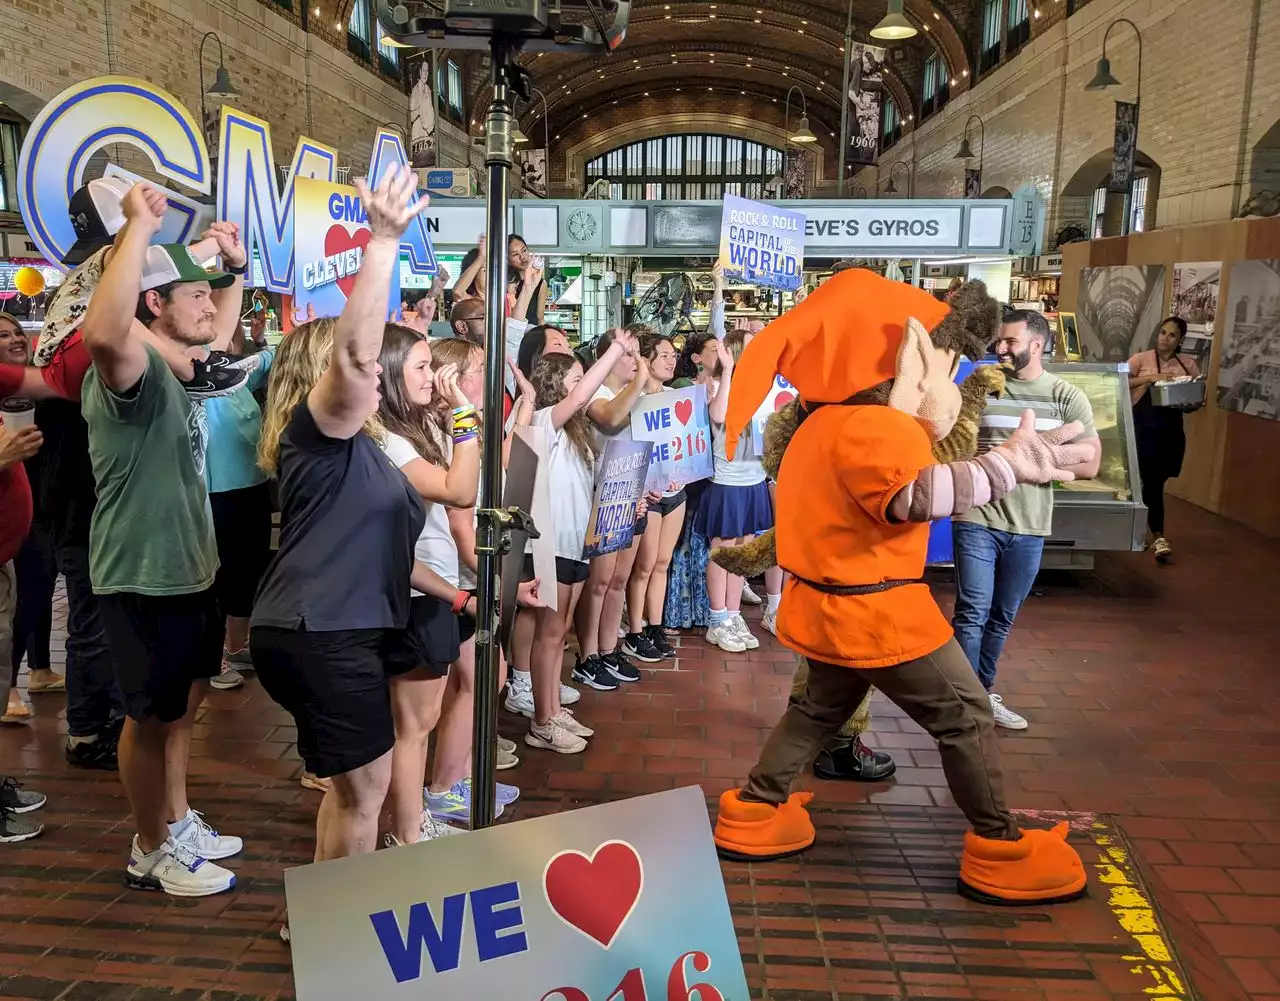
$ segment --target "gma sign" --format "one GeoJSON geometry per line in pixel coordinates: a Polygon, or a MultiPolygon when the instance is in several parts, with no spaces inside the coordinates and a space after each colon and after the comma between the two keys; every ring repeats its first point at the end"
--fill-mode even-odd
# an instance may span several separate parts
{"type": "MultiPolygon", "coordinates": [[[[66,88],[46,105],[30,126],[19,157],[17,186],[20,212],[31,239],[46,259],[59,266],[76,238],[68,213],[69,199],[82,184],[90,157],[109,146],[128,145],[148,158],[155,173],[184,189],[169,193],[170,211],[158,240],[185,243],[209,221],[208,196],[216,191],[216,218],[238,223],[249,253],[257,253],[266,289],[285,294],[294,292],[294,186],[297,177],[336,181],[337,150],[304,136],[299,137],[282,190],[278,184],[269,123],[224,104],[220,111],[216,184],[203,133],[193,115],[171,94],[141,79],[103,75],[66,88]]],[[[400,249],[414,275],[435,275],[438,266],[424,218],[420,215],[405,233],[400,249]]],[[[376,134],[366,176],[375,185],[387,171],[409,162],[399,134],[380,128],[376,134]]],[[[134,174],[112,163],[107,173],[137,178],[134,174]]]]}

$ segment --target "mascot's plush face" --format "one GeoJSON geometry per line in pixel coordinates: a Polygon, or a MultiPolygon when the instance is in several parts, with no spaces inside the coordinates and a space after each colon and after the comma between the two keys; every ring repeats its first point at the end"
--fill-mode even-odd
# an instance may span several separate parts
{"type": "Polygon", "coordinates": [[[961,410],[961,394],[955,378],[960,358],[954,350],[936,347],[922,323],[910,317],[905,327],[905,336],[897,357],[896,372],[887,404],[913,417],[924,426],[932,442],[941,442],[955,426],[961,410]]]}

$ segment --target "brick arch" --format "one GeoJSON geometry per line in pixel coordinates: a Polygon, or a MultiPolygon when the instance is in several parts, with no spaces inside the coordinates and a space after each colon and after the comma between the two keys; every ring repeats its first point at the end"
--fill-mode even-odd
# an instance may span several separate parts
{"type": "Polygon", "coordinates": [[[924,38],[931,39],[934,46],[943,57],[952,75],[956,80],[956,85],[952,90],[953,95],[967,88],[973,79],[973,67],[970,60],[969,51],[960,31],[947,7],[932,0],[905,0],[904,10],[914,20],[929,27],[929,31],[916,36],[915,42],[924,38]]]}

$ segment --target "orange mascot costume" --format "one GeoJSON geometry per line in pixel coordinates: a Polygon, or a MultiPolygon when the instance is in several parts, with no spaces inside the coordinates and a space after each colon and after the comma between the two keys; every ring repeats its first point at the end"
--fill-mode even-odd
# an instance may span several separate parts
{"type": "Polygon", "coordinates": [[[874,685],[936,739],[952,796],[969,821],[959,879],[961,894],[995,904],[1045,903],[1076,898],[1086,890],[1082,861],[1066,841],[1066,824],[1052,830],[1021,830],[1006,806],[990,702],[922,578],[931,521],[1000,498],[1019,483],[1071,479],[1065,467],[1088,457],[1069,443],[1079,425],[1036,434],[1030,411],[1007,443],[975,459],[939,464],[931,450],[955,425],[962,401],[953,377],[961,354],[979,358],[997,331],[1000,307],[979,282],[968,283],[946,304],[920,290],[855,268],[838,274],[752,340],[732,374],[726,428],[729,455],[779,372],[797,389],[801,419],[787,447],[777,477],[775,541],[778,565],[789,573],[777,621],[778,638],[808,661],[808,685],[775,728],[745,786],[722,795],[714,837],[722,856],[751,862],[779,858],[808,849],[816,837],[806,806],[813,794],[790,792],[793,781],[874,685]]]}

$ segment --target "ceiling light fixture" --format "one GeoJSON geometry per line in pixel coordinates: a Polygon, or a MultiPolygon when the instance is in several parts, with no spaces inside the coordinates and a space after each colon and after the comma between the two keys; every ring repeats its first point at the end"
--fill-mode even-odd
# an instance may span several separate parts
{"type": "Polygon", "coordinates": [[[908,39],[917,35],[917,30],[905,17],[903,13],[903,0],[888,0],[886,15],[869,33],[872,38],[891,41],[908,39]]]}

